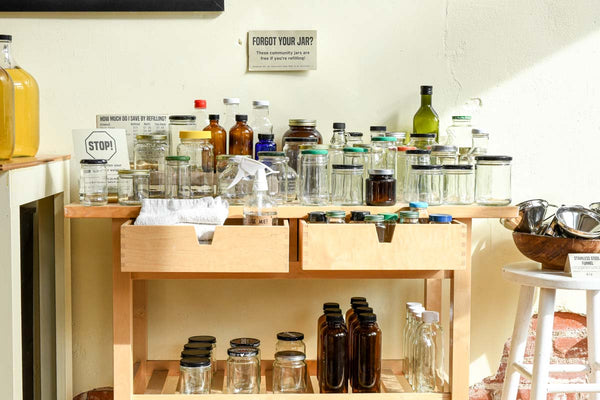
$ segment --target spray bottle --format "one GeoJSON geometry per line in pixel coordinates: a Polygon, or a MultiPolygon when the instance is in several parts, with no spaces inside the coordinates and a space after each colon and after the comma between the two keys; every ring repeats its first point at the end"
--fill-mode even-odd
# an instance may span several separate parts
{"type": "Polygon", "coordinates": [[[277,203],[268,195],[268,188],[267,175],[275,173],[279,173],[266,165],[253,159],[245,157],[235,157],[239,162],[239,169],[237,174],[233,181],[229,186],[228,189],[232,188],[244,178],[251,175],[255,177],[254,181],[252,194],[248,196],[244,203],[243,213],[244,219],[243,221],[244,225],[277,225],[277,203]]]}

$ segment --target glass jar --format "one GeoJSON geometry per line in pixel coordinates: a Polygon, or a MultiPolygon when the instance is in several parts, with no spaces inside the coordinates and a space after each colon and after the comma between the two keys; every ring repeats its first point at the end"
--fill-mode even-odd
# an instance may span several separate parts
{"type": "Polygon", "coordinates": [[[418,224],[419,222],[419,213],[416,211],[400,211],[399,214],[399,223],[406,224],[418,224]]]}
{"type": "Polygon", "coordinates": [[[376,206],[385,206],[394,205],[396,201],[396,180],[393,176],[393,170],[387,169],[375,169],[369,171],[369,177],[366,181],[365,199],[367,205],[376,206]]]}
{"type": "Polygon", "coordinates": [[[273,393],[277,394],[282,393],[302,393],[306,392],[306,382],[307,370],[305,360],[305,354],[298,351],[278,351],[275,355],[275,359],[273,365],[273,393]]]}
{"type": "Polygon", "coordinates": [[[108,201],[107,164],[107,160],[103,159],[82,159],[80,162],[80,178],[79,183],[80,203],[86,206],[99,206],[106,205],[108,201]]]}
{"type": "Polygon", "coordinates": [[[205,343],[210,344],[211,348],[210,352],[210,356],[213,372],[213,374],[217,372],[216,339],[216,337],[209,335],[201,335],[199,336],[193,336],[188,339],[188,343],[205,343]]]}
{"type": "Polygon", "coordinates": [[[245,197],[251,194],[253,189],[254,178],[250,176],[245,177],[236,185],[231,188],[228,188],[237,175],[239,168],[239,157],[251,157],[248,156],[221,155],[217,157],[217,194],[229,202],[230,205],[243,205],[245,197]]]}
{"type": "Polygon", "coordinates": [[[212,135],[210,131],[181,131],[179,135],[181,142],[178,146],[177,153],[180,156],[188,156],[190,159],[190,172],[191,198],[199,198],[214,195],[214,157],[213,146],[210,142],[212,135]]]}
{"type": "Polygon", "coordinates": [[[250,347],[236,347],[228,349],[227,369],[226,373],[227,379],[227,392],[231,394],[258,394],[260,391],[260,377],[261,371],[260,362],[258,358],[258,349],[250,347]]]}
{"type": "Polygon", "coordinates": [[[308,213],[308,222],[311,223],[326,223],[326,213],[322,211],[314,211],[308,213]]]}
{"type": "Polygon", "coordinates": [[[409,165],[407,161],[407,150],[416,150],[416,147],[406,146],[399,146],[397,149],[397,166],[396,170],[397,188],[397,201],[400,202],[404,201],[404,190],[409,172],[409,165]]]}
{"type": "Polygon", "coordinates": [[[230,347],[233,348],[244,347],[248,347],[253,348],[257,350],[257,355],[256,355],[259,361],[261,360],[260,341],[259,339],[253,338],[238,338],[230,340],[230,347]]]}
{"type": "Polygon", "coordinates": [[[212,352],[213,345],[211,343],[205,342],[189,342],[184,345],[184,350],[199,350],[208,351],[212,352]]]}
{"type": "Polygon", "coordinates": [[[335,205],[359,205],[363,204],[363,188],[364,184],[363,177],[363,173],[364,169],[362,165],[332,165],[332,179],[331,202],[335,205]]]}
{"type": "Polygon", "coordinates": [[[365,221],[365,216],[370,215],[370,211],[351,211],[350,223],[364,223],[365,221]]]}
{"type": "Polygon", "coordinates": [[[277,172],[267,175],[266,177],[268,185],[268,194],[279,204],[283,204],[288,201],[288,180],[287,182],[288,175],[287,171],[288,167],[287,163],[287,159],[284,152],[268,151],[263,151],[258,154],[258,160],[277,172]]]}
{"type": "Polygon", "coordinates": [[[416,201],[422,201],[426,202],[430,205],[438,205],[442,204],[442,191],[443,187],[442,178],[443,180],[442,170],[440,165],[413,165],[409,179],[407,196],[407,200],[411,202],[416,201]]]}
{"type": "Polygon", "coordinates": [[[451,224],[452,220],[453,219],[451,215],[445,214],[431,214],[429,218],[429,223],[432,224],[451,224]]]}
{"type": "Polygon", "coordinates": [[[180,390],[181,394],[209,394],[211,389],[211,382],[212,378],[211,369],[211,359],[194,357],[195,358],[185,358],[180,360],[180,373],[181,381],[180,390]]]}
{"type": "Polygon", "coordinates": [[[347,147],[343,149],[343,164],[348,165],[356,165],[365,166],[365,155],[369,150],[361,147],[347,147]]]}
{"type": "Polygon", "coordinates": [[[321,134],[317,131],[316,126],[316,120],[308,119],[289,119],[289,128],[284,134],[282,140],[282,145],[285,146],[286,140],[287,138],[298,137],[308,137],[317,138],[317,141],[320,145],[322,142],[322,138],[321,134]]]}
{"type": "Polygon", "coordinates": [[[438,165],[451,165],[458,164],[458,154],[457,156],[458,149],[456,146],[442,145],[434,145],[431,149],[431,155],[430,153],[431,160],[431,164],[438,165]]]}
{"type": "Polygon", "coordinates": [[[375,137],[385,136],[387,129],[387,127],[385,126],[370,126],[370,132],[371,140],[375,137]]]}
{"type": "Polygon", "coordinates": [[[384,223],[384,216],[382,215],[366,215],[364,219],[364,222],[370,224],[374,224],[376,228],[376,230],[378,237],[378,241],[382,243],[383,241],[384,243],[385,235],[385,229],[386,227],[384,223]]]}
{"type": "Polygon", "coordinates": [[[429,217],[428,207],[428,203],[424,201],[416,201],[414,202],[410,202],[409,205],[409,210],[418,213],[418,217],[420,220],[420,222],[427,222],[429,217]]]}
{"type": "Polygon", "coordinates": [[[7,71],[0,67],[0,99],[2,99],[0,102],[0,159],[10,159],[14,153],[15,141],[15,119],[14,96],[14,84],[12,79],[7,71]]]}
{"type": "Polygon", "coordinates": [[[407,138],[409,135],[405,132],[396,131],[394,132],[386,132],[385,136],[386,135],[388,137],[395,137],[397,140],[397,145],[401,145],[405,143],[407,138]]]}
{"type": "Polygon", "coordinates": [[[258,141],[255,146],[255,159],[258,160],[258,153],[268,151],[274,152],[277,150],[276,145],[274,141],[274,134],[258,134],[258,141]]]}
{"type": "MultiPolygon", "coordinates": [[[[273,135],[273,126],[271,121],[269,117],[269,110],[270,102],[267,100],[256,100],[252,102],[253,107],[252,116],[250,123],[252,129],[259,137],[259,141],[261,135],[273,135]]],[[[264,149],[260,151],[276,151],[276,147],[274,148],[264,149]]],[[[275,144],[273,141],[273,147],[275,144]]]]}
{"type": "Polygon", "coordinates": [[[473,165],[444,165],[442,168],[444,176],[443,193],[443,203],[453,205],[466,205],[474,203],[475,179],[473,165]]]}
{"type": "Polygon", "coordinates": [[[431,152],[430,150],[416,149],[410,149],[405,152],[406,156],[404,160],[404,164],[405,172],[403,186],[402,190],[403,194],[402,199],[405,202],[409,202],[407,195],[409,179],[412,172],[412,165],[427,165],[431,164],[431,160],[430,156],[431,152]]]}
{"type": "Polygon", "coordinates": [[[333,211],[328,211],[326,212],[327,222],[329,224],[344,224],[345,222],[345,215],[346,215],[344,211],[335,210],[333,211]]]}
{"type": "Polygon", "coordinates": [[[216,166],[216,157],[222,154],[227,154],[227,133],[223,127],[219,123],[219,114],[210,114],[209,117],[210,123],[202,130],[211,132],[211,139],[210,143],[213,145],[213,149],[215,160],[215,168],[216,166]]]}
{"type": "Polygon", "coordinates": [[[276,352],[285,351],[295,351],[300,352],[304,354],[306,353],[306,347],[304,341],[304,334],[299,332],[281,332],[277,334],[276,352]]]}
{"type": "Polygon", "coordinates": [[[508,156],[485,156],[476,156],[475,187],[475,200],[478,204],[482,205],[501,206],[510,204],[511,200],[511,167],[512,157],[508,156]]]}
{"type": "Polygon", "coordinates": [[[410,136],[410,140],[408,144],[409,146],[413,146],[419,149],[426,150],[430,150],[432,146],[436,144],[435,137],[436,139],[436,133],[412,133],[410,136]]]}
{"type": "Polygon", "coordinates": [[[450,145],[454,145],[458,147],[465,147],[471,145],[471,131],[472,127],[471,122],[471,116],[452,116],[452,125],[447,128],[447,138],[445,144],[450,145]]]}
{"type": "Polygon", "coordinates": [[[489,137],[489,133],[483,132],[478,129],[472,129],[472,151],[470,152],[473,156],[486,155],[488,150],[489,137]]]}
{"type": "Polygon", "coordinates": [[[317,144],[319,138],[315,137],[289,137],[284,139],[283,144],[283,150],[289,160],[288,164],[294,171],[299,172],[299,166],[297,162],[301,153],[300,146],[308,144],[317,144]]]}
{"type": "Polygon", "coordinates": [[[328,162],[328,150],[312,149],[302,151],[300,171],[300,183],[299,200],[302,205],[326,205],[329,201],[329,185],[328,162]]]}
{"type": "Polygon", "coordinates": [[[459,151],[458,160],[459,164],[464,165],[474,165],[474,158],[471,152],[471,147],[459,147],[459,151]]]}
{"type": "Polygon", "coordinates": [[[169,156],[165,158],[167,163],[166,168],[165,191],[165,198],[170,199],[174,198],[183,199],[190,198],[191,193],[190,184],[190,156],[169,156]]]}
{"type": "Polygon", "coordinates": [[[385,227],[384,234],[384,238],[383,242],[390,243],[392,240],[395,229],[396,224],[398,220],[398,215],[394,213],[380,213],[384,218],[383,223],[385,227]]]}
{"type": "Polygon", "coordinates": [[[352,146],[355,144],[359,144],[363,142],[363,133],[361,132],[346,132],[346,138],[347,146],[352,146]]]}
{"type": "Polygon", "coordinates": [[[387,137],[381,136],[372,138],[371,149],[370,169],[387,169],[392,170],[395,178],[396,178],[397,157],[397,139],[394,137],[387,137]]]}
{"type": "Polygon", "coordinates": [[[118,170],[118,202],[122,205],[141,205],[142,200],[149,197],[149,177],[150,171],[146,170],[118,170]]]}
{"type": "Polygon", "coordinates": [[[173,156],[177,155],[177,149],[180,142],[180,137],[179,133],[182,131],[196,131],[196,116],[192,115],[170,115],[169,118],[169,155],[173,156]]]}
{"type": "Polygon", "coordinates": [[[161,134],[146,134],[142,135],[137,135],[134,147],[134,169],[139,170],[147,170],[150,172],[149,177],[149,198],[164,198],[165,194],[165,176],[166,158],[169,154],[169,147],[167,135],[161,134]]]}

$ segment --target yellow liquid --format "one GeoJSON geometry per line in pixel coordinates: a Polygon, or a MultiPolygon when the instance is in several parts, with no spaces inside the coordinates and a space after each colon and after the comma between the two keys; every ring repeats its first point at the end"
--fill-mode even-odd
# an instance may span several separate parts
{"type": "Polygon", "coordinates": [[[13,156],[17,157],[24,156],[36,156],[39,146],[39,90],[37,82],[31,75],[21,68],[15,68],[6,70],[10,75],[14,83],[15,111],[15,147],[13,156]]]}
{"type": "Polygon", "coordinates": [[[14,94],[13,84],[7,72],[0,68],[0,159],[8,159],[12,156],[14,148],[14,94]]]}

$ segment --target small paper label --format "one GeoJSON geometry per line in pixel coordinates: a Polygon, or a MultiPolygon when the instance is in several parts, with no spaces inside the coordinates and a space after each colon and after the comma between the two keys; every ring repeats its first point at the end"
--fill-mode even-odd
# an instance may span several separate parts
{"type": "Polygon", "coordinates": [[[569,254],[565,267],[565,272],[570,276],[574,278],[592,278],[596,279],[600,278],[600,254],[587,254],[579,253],[577,254],[569,254]]]}
{"type": "Polygon", "coordinates": [[[273,225],[273,216],[267,215],[246,215],[245,218],[244,225],[273,225]]]}
{"type": "Polygon", "coordinates": [[[248,36],[248,71],[292,71],[317,70],[317,30],[277,30],[275,31],[249,31],[248,36]]]}

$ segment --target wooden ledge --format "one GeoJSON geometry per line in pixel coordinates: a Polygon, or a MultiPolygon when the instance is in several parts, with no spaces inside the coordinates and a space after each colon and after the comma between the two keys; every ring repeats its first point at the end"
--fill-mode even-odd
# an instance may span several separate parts
{"type": "Polygon", "coordinates": [[[69,155],[38,155],[35,157],[16,157],[9,160],[0,160],[0,171],[5,171],[29,167],[51,162],[58,161],[68,160],[72,157],[69,155]]]}

